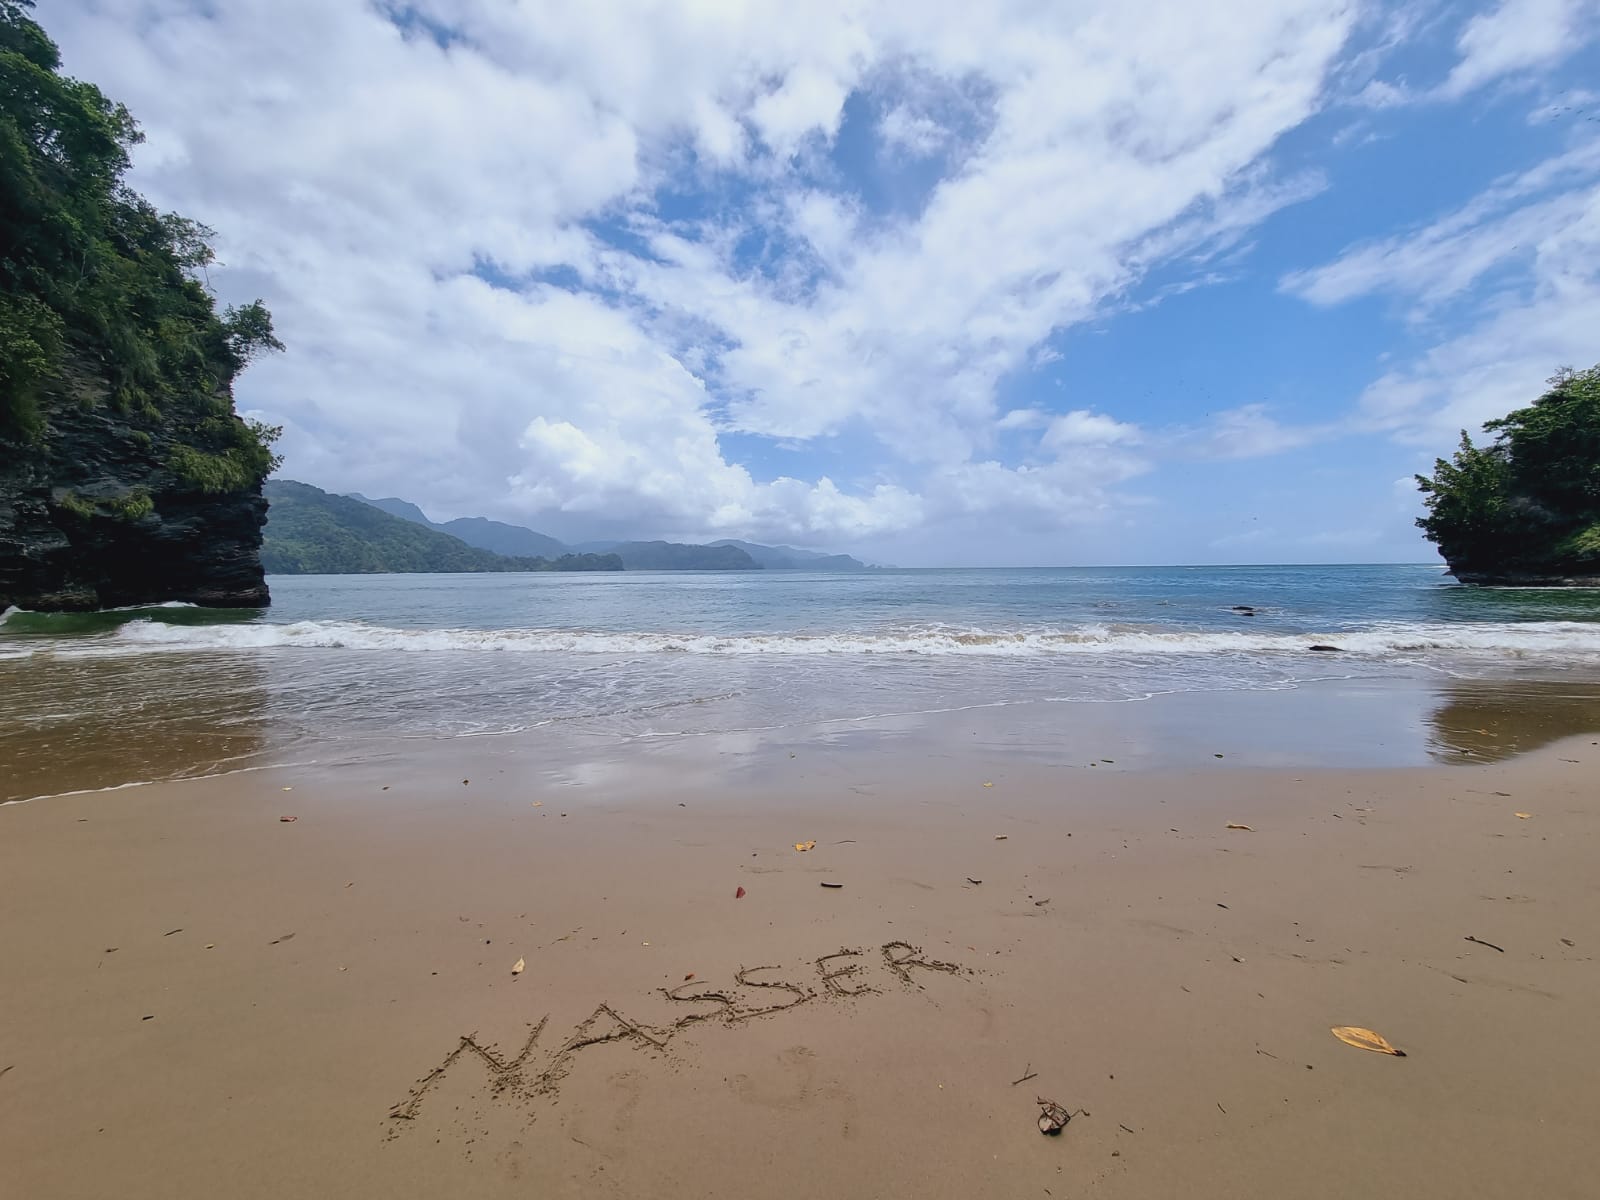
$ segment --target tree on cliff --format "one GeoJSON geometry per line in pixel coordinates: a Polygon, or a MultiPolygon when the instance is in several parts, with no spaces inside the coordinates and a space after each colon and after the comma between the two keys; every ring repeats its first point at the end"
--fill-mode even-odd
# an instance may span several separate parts
{"type": "Polygon", "coordinates": [[[61,76],[58,48],[29,14],[33,0],[0,0],[0,437],[24,443],[41,434],[41,399],[71,371],[93,375],[117,410],[191,421],[216,444],[193,451],[229,459],[228,479],[258,481],[269,468],[271,431],[232,421],[231,401],[219,412],[217,398],[251,357],[261,349],[281,349],[265,307],[258,301],[220,314],[196,274],[213,260],[203,225],[159,211],[120,182],[140,133],[126,108],[107,99],[94,85],[61,76]]]}
{"type": "Polygon", "coordinates": [[[1600,574],[1600,367],[1579,371],[1564,369],[1548,381],[1547,390],[1533,404],[1484,425],[1495,438],[1489,446],[1475,446],[1466,432],[1451,460],[1438,459],[1432,475],[1416,477],[1428,512],[1416,521],[1458,575],[1489,578],[1540,575],[1600,574]]]}

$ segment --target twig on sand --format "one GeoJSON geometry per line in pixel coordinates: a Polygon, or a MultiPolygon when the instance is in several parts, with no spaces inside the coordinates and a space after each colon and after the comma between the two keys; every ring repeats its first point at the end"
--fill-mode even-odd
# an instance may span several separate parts
{"type": "Polygon", "coordinates": [[[1021,1083],[1037,1077],[1037,1073],[1032,1072],[1031,1067],[1031,1062],[1026,1067],[1022,1077],[1012,1082],[1011,1086],[1016,1086],[1021,1083]]]}
{"type": "Polygon", "coordinates": [[[1474,936],[1467,935],[1464,940],[1490,948],[1505,954],[1505,950],[1501,947],[1492,943],[1485,941],[1474,936]]]}

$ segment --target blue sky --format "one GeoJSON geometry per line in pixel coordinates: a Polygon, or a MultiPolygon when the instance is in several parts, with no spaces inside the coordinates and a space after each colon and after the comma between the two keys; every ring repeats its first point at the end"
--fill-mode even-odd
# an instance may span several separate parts
{"type": "Polygon", "coordinates": [[[439,518],[487,514],[575,540],[610,536],[741,537],[836,549],[906,565],[1426,560],[1410,479],[1467,428],[1532,399],[1554,369],[1600,358],[1600,0],[1454,2],[1085,0],[1075,3],[622,3],[586,6],[506,0],[57,0],[39,13],[73,71],[129,105],[146,130],[132,181],[156,201],[217,228],[222,299],[265,298],[290,351],[253,367],[236,385],[240,407],[284,426],[285,474],[337,491],[403,495],[439,518]]]}

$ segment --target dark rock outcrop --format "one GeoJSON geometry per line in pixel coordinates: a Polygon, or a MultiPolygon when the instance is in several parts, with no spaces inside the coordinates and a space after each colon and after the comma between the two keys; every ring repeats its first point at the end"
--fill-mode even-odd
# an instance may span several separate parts
{"type": "Polygon", "coordinates": [[[88,610],[177,600],[215,607],[260,607],[270,603],[259,554],[267,506],[258,486],[235,492],[206,492],[179,477],[169,465],[174,451],[192,440],[178,437],[170,423],[118,412],[108,405],[59,397],[45,407],[45,427],[37,440],[0,441],[0,611],[10,606],[39,610],[88,610]]]}
{"type": "Polygon", "coordinates": [[[1452,567],[1449,571],[1462,585],[1543,588],[1600,588],[1600,575],[1582,573],[1566,574],[1553,571],[1541,572],[1508,570],[1504,571],[1489,571],[1452,567]]]}

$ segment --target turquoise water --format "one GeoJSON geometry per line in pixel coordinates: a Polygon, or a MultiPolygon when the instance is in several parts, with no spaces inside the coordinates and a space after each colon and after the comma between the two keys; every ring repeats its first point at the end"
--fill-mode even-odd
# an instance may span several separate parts
{"type": "Polygon", "coordinates": [[[1140,700],[1168,692],[1281,691],[1321,680],[1600,680],[1600,592],[1460,588],[1435,566],[1378,566],[875,571],[857,574],[693,573],[277,577],[270,610],[240,613],[173,607],[73,616],[9,613],[0,624],[0,680],[9,701],[0,741],[56,760],[114,756],[107,731],[121,727],[216,750],[189,755],[214,765],[263,751],[331,740],[509,733],[576,722],[589,733],[625,738],[749,729],[1039,701],[1088,704],[1140,700]],[[1313,643],[1338,646],[1339,653],[1311,652],[1313,643]]]}

